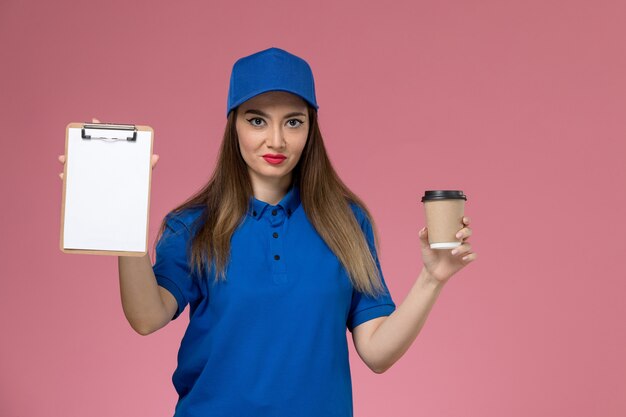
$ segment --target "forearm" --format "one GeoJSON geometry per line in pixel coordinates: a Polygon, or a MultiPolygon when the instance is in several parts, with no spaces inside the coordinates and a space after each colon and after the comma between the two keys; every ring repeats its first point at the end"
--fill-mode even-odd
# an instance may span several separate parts
{"type": "Polygon", "coordinates": [[[377,363],[377,368],[383,372],[392,366],[409,348],[420,332],[428,316],[444,285],[431,277],[423,268],[420,275],[412,287],[404,301],[397,307],[395,311],[384,320],[372,335],[368,344],[368,350],[373,358],[373,363],[377,363]]]}
{"type": "Polygon", "coordinates": [[[142,257],[119,256],[118,260],[120,287],[122,304],[125,316],[133,328],[139,333],[144,334],[163,318],[164,311],[164,307],[153,270],[149,254],[142,257]]]}

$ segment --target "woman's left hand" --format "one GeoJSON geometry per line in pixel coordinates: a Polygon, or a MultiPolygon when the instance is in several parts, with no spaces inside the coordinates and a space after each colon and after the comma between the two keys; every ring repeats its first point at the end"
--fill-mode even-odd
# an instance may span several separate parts
{"type": "Polygon", "coordinates": [[[444,284],[453,275],[469,263],[473,261],[477,258],[477,254],[471,251],[471,247],[467,239],[472,234],[472,230],[468,226],[470,222],[469,217],[463,217],[463,222],[466,226],[457,232],[457,238],[461,239],[462,244],[452,250],[448,249],[444,250],[440,249],[431,249],[428,240],[428,231],[426,226],[419,233],[421,244],[424,269],[429,273],[431,277],[444,284]]]}

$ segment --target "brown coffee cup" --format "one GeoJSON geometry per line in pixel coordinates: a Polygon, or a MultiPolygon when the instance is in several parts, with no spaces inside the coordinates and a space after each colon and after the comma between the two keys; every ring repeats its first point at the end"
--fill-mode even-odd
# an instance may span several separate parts
{"type": "Polygon", "coordinates": [[[464,227],[463,219],[465,202],[468,198],[459,190],[432,190],[426,191],[421,200],[424,204],[430,249],[451,249],[461,245],[461,240],[456,237],[456,233],[464,227]]]}

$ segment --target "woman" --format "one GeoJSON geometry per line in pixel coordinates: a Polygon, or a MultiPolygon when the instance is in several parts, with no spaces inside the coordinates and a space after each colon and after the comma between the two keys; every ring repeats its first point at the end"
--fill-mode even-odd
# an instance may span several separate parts
{"type": "Polygon", "coordinates": [[[365,204],[340,181],[327,156],[318,124],[313,75],[306,61],[282,49],[270,48],[237,60],[231,74],[225,132],[214,173],[206,186],[166,216],[158,233],[155,264],[120,256],[120,278],[124,311],[132,326],[143,335],[153,332],[178,317],[189,303],[191,320],[181,343],[173,382],[179,395],[175,416],[351,416],[353,412],[346,328],[351,331],[356,351],[369,368],[378,373],[382,373],[403,355],[415,339],[446,280],[476,257],[466,239],[473,233],[468,226],[458,232],[464,242],[454,254],[429,248],[426,227],[419,232],[424,268],[404,302],[396,308],[384,280],[377,255],[374,224],[365,204]]]}

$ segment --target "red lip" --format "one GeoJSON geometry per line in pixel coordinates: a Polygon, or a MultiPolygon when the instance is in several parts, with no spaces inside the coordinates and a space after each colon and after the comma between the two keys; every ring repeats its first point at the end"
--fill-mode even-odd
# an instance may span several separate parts
{"type": "Polygon", "coordinates": [[[285,161],[286,157],[284,155],[278,154],[275,155],[267,154],[263,156],[263,159],[267,162],[274,165],[278,165],[285,161]]]}

